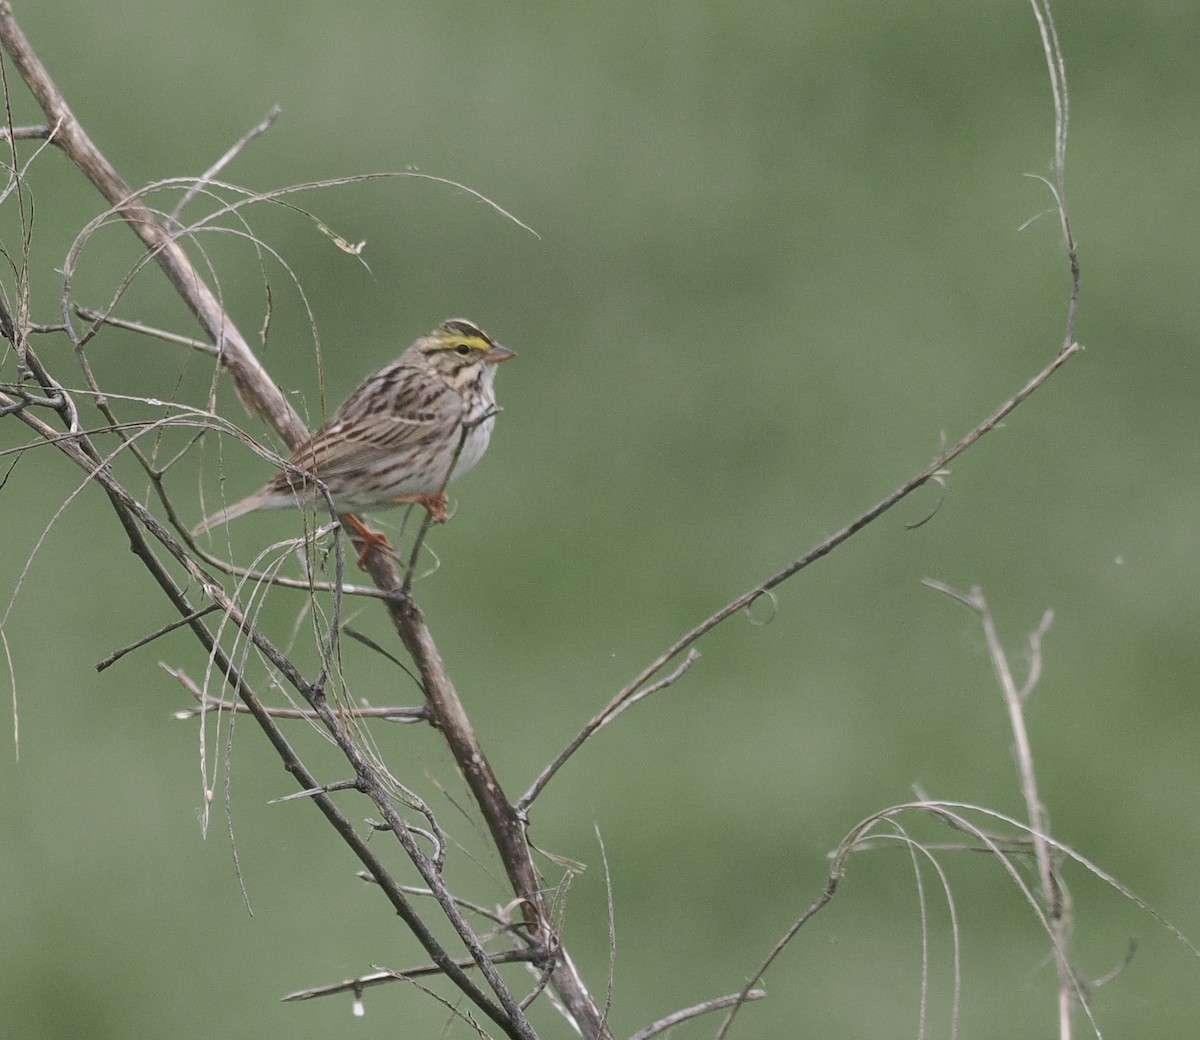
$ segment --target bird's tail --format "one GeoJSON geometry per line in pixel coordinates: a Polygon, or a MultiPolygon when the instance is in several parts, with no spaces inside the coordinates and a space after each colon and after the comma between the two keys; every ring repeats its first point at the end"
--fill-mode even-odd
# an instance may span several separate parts
{"type": "Polygon", "coordinates": [[[261,492],[250,496],[204,518],[192,530],[193,537],[197,537],[218,526],[225,524],[238,517],[262,507],[265,503],[261,492]]]}

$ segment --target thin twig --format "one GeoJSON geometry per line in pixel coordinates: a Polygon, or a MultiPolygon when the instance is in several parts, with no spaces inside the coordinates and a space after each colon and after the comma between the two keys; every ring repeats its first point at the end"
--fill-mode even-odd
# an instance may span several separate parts
{"type": "Polygon", "coordinates": [[[420,680],[405,663],[382,647],[372,638],[348,624],[343,626],[343,634],[358,642],[397,666],[411,678],[416,686],[420,690],[420,680]]]}
{"type": "MultiPolygon", "coordinates": [[[[512,922],[504,915],[481,904],[456,896],[455,901],[460,907],[489,921],[504,931],[520,936],[520,930],[514,928],[512,922]]],[[[416,886],[402,885],[402,889],[406,894],[432,898],[436,898],[436,894],[429,889],[416,886]]],[[[374,878],[365,872],[356,872],[356,877],[367,883],[374,883],[374,878]]]]}
{"type": "MultiPolygon", "coordinates": [[[[104,312],[80,305],[74,305],[73,312],[84,320],[138,333],[167,342],[188,347],[190,349],[215,357],[219,356],[219,350],[212,343],[160,329],[138,322],[117,318],[104,312]]],[[[60,331],[66,326],[59,326],[60,331]]]]}
{"type": "Polygon", "coordinates": [[[49,125],[44,124],[28,126],[16,127],[0,126],[0,139],[7,138],[13,140],[46,139],[50,137],[54,128],[49,125]]]}
{"type": "MultiPolygon", "coordinates": [[[[1024,716],[1024,703],[1032,692],[1042,669],[1041,642],[1053,619],[1053,611],[1047,611],[1029,638],[1031,654],[1029,674],[1024,685],[1016,682],[993,617],[982,590],[976,585],[968,594],[952,593],[955,599],[969,606],[980,619],[994,671],[1004,697],[1014,738],[1014,749],[1018,776],[1029,820],[1029,831],[1038,871],[1040,892],[1050,925],[1050,933],[1058,974],[1059,1040],[1070,1040],[1072,1033],[1072,1012],[1081,984],[1070,963],[1068,947],[1074,924],[1064,899],[1065,889],[1052,853],[1048,817],[1038,791],[1031,744],[1024,716]]],[[[935,588],[945,588],[937,583],[925,582],[935,588]]]]}
{"type": "MultiPolygon", "coordinates": [[[[444,973],[441,967],[431,964],[396,970],[384,970],[335,983],[295,991],[280,998],[282,1002],[294,1002],[350,992],[357,993],[366,988],[390,983],[440,975],[444,973]]],[[[526,950],[509,950],[495,953],[491,958],[493,964],[526,963],[535,959],[535,954],[526,950]]],[[[463,959],[455,963],[464,971],[478,967],[471,959],[463,959]]]]}
{"type": "Polygon", "coordinates": [[[269,130],[282,111],[281,107],[277,104],[272,106],[264,118],[239,138],[209,169],[204,172],[192,187],[187,190],[168,217],[168,224],[177,224],[179,215],[189,202],[202,192],[220,173],[249,143],[269,130]]]}
{"type": "Polygon", "coordinates": [[[318,787],[299,791],[268,800],[267,804],[272,805],[294,801],[346,790],[354,790],[361,791],[361,785],[356,778],[322,784],[318,787]]]}
{"type": "MultiPolygon", "coordinates": [[[[181,671],[163,665],[165,671],[180,682],[189,693],[199,702],[197,707],[181,710],[174,715],[175,719],[186,720],[211,712],[227,712],[248,713],[250,709],[242,702],[212,697],[197,683],[181,671]]],[[[365,719],[370,718],[409,722],[427,719],[429,714],[428,708],[423,705],[415,707],[352,707],[339,709],[339,714],[347,718],[365,719]]],[[[312,721],[318,720],[320,716],[312,710],[299,708],[265,707],[266,712],[273,718],[280,719],[312,721]]],[[[215,608],[211,606],[200,613],[208,613],[215,608]]],[[[187,624],[186,620],[176,625],[187,624]]]]}
{"type": "Polygon", "coordinates": [[[154,641],[160,637],[177,629],[188,625],[194,620],[207,615],[219,609],[215,605],[211,604],[196,611],[191,615],[183,617],[162,627],[156,631],[140,639],[117,650],[96,664],[97,672],[103,671],[127,654],[154,641]]]}
{"type": "Polygon", "coordinates": [[[600,850],[606,894],[607,920],[607,927],[609,942],[609,957],[603,1018],[607,1023],[612,1008],[617,956],[615,901],[613,890],[612,874],[599,824],[594,824],[594,830],[600,850]]]}
{"type": "Polygon", "coordinates": [[[563,764],[588,739],[613,721],[636,703],[658,692],[671,686],[689,670],[699,658],[699,652],[692,648],[685,658],[673,671],[652,684],[643,688],[623,690],[622,694],[593,717],[562,751],[541,771],[528,791],[517,804],[518,812],[525,813],[529,805],[563,764]]]}
{"type": "MultiPolygon", "coordinates": [[[[496,416],[500,410],[498,406],[494,405],[470,425],[463,422],[459,431],[458,444],[446,470],[437,493],[443,499],[471,430],[483,422],[496,416]]],[[[426,510],[411,551],[400,592],[405,596],[410,594],[419,555],[424,541],[434,521],[431,513],[426,510]]]]}
{"type": "Polygon", "coordinates": [[[1030,666],[1026,681],[1018,693],[1019,698],[1022,703],[1032,692],[1040,680],[1043,660],[1042,649],[1042,642],[1054,620],[1054,611],[1048,609],[1037,628],[1031,632],[1029,638],[1030,666]]]}
{"type": "Polygon", "coordinates": [[[1070,266],[1071,286],[1062,349],[1064,353],[1073,344],[1081,281],[1077,249],[1073,236],[1066,196],[1066,153],[1069,125],[1069,97],[1065,64],[1049,0],[1030,0],[1040,33],[1045,61],[1052,90],[1055,117],[1054,124],[1054,183],[1049,185],[1055,200],[1070,266]]]}

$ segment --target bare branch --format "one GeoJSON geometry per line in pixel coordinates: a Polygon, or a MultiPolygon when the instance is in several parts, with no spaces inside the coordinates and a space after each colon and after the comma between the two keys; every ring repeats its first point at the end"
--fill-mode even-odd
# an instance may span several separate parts
{"type": "Polygon", "coordinates": [[[1040,624],[1029,636],[1030,666],[1026,681],[1019,691],[1019,699],[1023,703],[1033,691],[1041,677],[1043,657],[1042,652],[1042,642],[1054,620],[1054,611],[1048,609],[1044,614],[1040,624]]]}
{"type": "Polygon", "coordinates": [[[647,697],[671,686],[686,673],[699,658],[699,653],[693,649],[672,672],[646,687],[635,689],[626,688],[622,693],[590,720],[552,762],[543,769],[529,789],[517,803],[517,810],[523,814],[560,767],[592,736],[613,721],[626,710],[647,697]]]}
{"type": "MultiPolygon", "coordinates": [[[[714,628],[813,563],[827,555],[923,485],[941,474],[951,462],[960,456],[981,438],[994,429],[1082,348],[1078,343],[1074,343],[1059,353],[1015,394],[947,451],[875,505],[797,559],[747,591],[736,597],[685,634],[663,652],[622,689],[596,717],[601,720],[618,708],[665,666],[714,628]]],[[[538,780],[518,803],[519,810],[525,812],[557,770],[582,744],[589,734],[587,726],[539,776],[538,780]]]]}
{"type": "Polygon", "coordinates": [[[35,126],[14,127],[0,126],[0,139],[22,140],[37,139],[48,139],[53,132],[53,127],[49,125],[33,125],[35,126]]]}
{"type": "Polygon", "coordinates": [[[162,636],[179,628],[187,626],[191,621],[209,614],[219,609],[214,605],[210,605],[200,609],[192,614],[181,618],[162,627],[156,631],[130,644],[115,651],[95,665],[97,672],[103,671],[134,650],[147,645],[162,636]]]}
{"type": "MultiPolygon", "coordinates": [[[[269,800],[266,804],[273,805],[312,797],[316,795],[346,790],[360,790],[360,785],[358,779],[348,779],[324,784],[319,787],[295,792],[269,800]]],[[[272,717],[279,717],[276,713],[272,711],[272,717]]]]}
{"type": "Polygon", "coordinates": [[[269,130],[282,111],[281,107],[277,104],[272,106],[265,117],[235,142],[197,181],[182,197],[169,216],[169,222],[173,224],[178,220],[179,215],[189,202],[204,190],[207,185],[217,178],[221,171],[241,153],[249,143],[269,130]]]}
{"type": "Polygon", "coordinates": [[[73,309],[78,316],[87,321],[135,332],[188,348],[215,357],[219,356],[218,348],[208,342],[184,336],[137,322],[118,318],[91,308],[76,305],[73,309]]]}
{"type": "Polygon", "coordinates": [[[1080,270],[1076,244],[1073,237],[1066,198],[1065,170],[1069,122],[1069,97],[1065,65],[1049,0],[1030,0],[1037,21],[1053,97],[1055,117],[1054,171],[1055,179],[1050,188],[1055,201],[1070,266],[1071,286],[1062,351],[1068,351],[1074,342],[1074,338],[1080,288],[1080,270]]]}
{"type": "MultiPolygon", "coordinates": [[[[280,998],[281,1002],[293,1002],[346,993],[360,994],[365,988],[424,977],[431,977],[443,974],[443,969],[437,965],[423,965],[410,968],[393,970],[387,969],[335,983],[295,991],[280,998]]],[[[527,950],[508,950],[498,952],[491,957],[493,964],[526,963],[536,960],[535,954],[527,950]]],[[[468,970],[475,968],[475,963],[467,958],[456,962],[461,969],[468,970]]]]}
{"type": "Polygon", "coordinates": [[[696,1017],[743,1003],[764,998],[767,994],[765,990],[754,988],[742,993],[729,995],[713,999],[672,1013],[631,1035],[630,1040],[647,1040],[683,1022],[696,1017]]]}
{"type": "MultiPolygon", "coordinates": [[[[164,665],[164,670],[178,681],[199,703],[197,707],[176,712],[174,717],[181,720],[193,718],[213,711],[226,712],[250,713],[249,707],[240,701],[225,700],[213,697],[182,671],[164,665]]],[[[371,718],[410,722],[428,720],[429,709],[423,705],[418,707],[342,707],[338,712],[346,718],[366,719],[371,718]]],[[[319,720],[319,716],[315,711],[297,708],[265,707],[271,718],[310,721],[319,720]]],[[[215,605],[197,613],[203,615],[215,610],[215,605]]],[[[172,627],[179,627],[192,619],[183,619],[172,627]]]]}
{"type": "Polygon", "coordinates": [[[1053,611],[1047,611],[1029,639],[1032,656],[1029,675],[1025,683],[1019,687],[1014,677],[994,620],[981,589],[976,585],[968,594],[956,593],[937,583],[927,582],[931,587],[950,592],[953,598],[970,607],[980,618],[994,671],[1004,697],[1014,738],[1015,758],[1023,797],[1029,819],[1029,831],[1038,870],[1041,896],[1048,916],[1059,981],[1059,1033],[1061,1040],[1070,1040],[1072,1033],[1071,1013],[1081,986],[1069,959],[1068,947],[1073,925],[1065,898],[1066,890],[1051,851],[1047,813],[1039,795],[1031,746],[1023,710],[1024,704],[1041,674],[1041,642],[1053,619],[1053,611]]]}

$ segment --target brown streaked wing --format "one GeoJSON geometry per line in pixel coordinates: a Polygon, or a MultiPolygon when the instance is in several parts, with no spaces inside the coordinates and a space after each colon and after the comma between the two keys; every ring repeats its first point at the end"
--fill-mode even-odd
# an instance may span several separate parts
{"type": "MultiPolygon", "coordinates": [[[[398,361],[369,377],[342,405],[328,424],[318,430],[291,457],[292,464],[326,479],[370,465],[416,446],[439,442],[451,435],[459,420],[462,400],[440,381],[432,383],[411,367],[398,361]],[[381,410],[380,402],[386,402],[390,406],[381,410]]],[[[291,484],[286,472],[280,472],[271,483],[281,489],[291,484]]]]}

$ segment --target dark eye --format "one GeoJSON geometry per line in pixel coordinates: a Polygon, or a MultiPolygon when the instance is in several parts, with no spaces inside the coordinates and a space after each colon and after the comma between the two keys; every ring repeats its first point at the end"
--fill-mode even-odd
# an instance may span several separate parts
{"type": "Polygon", "coordinates": [[[457,345],[454,349],[455,353],[463,357],[468,356],[471,352],[471,347],[465,343],[457,345]]]}

